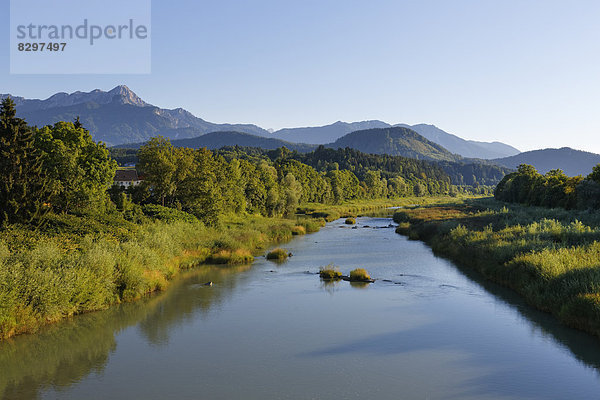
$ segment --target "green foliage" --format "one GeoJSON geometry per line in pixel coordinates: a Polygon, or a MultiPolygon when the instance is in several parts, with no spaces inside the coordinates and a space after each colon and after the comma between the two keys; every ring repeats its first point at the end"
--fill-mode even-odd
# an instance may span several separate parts
{"type": "Polygon", "coordinates": [[[351,217],[350,217],[345,220],[345,224],[349,225],[353,225],[356,224],[356,219],[351,217]]]}
{"type": "MultiPolygon", "coordinates": [[[[396,222],[407,221],[399,232],[429,242],[434,250],[480,272],[487,278],[510,287],[525,297],[529,303],[542,310],[551,312],[568,325],[600,335],[600,221],[600,213],[585,211],[569,211],[559,208],[552,209],[514,205],[509,209],[502,203],[488,199],[443,205],[400,210],[394,217],[396,222]]],[[[536,176],[530,168],[524,167],[520,173],[536,176]]]]}
{"type": "Polygon", "coordinates": [[[498,185],[495,190],[495,196],[497,200],[537,206],[550,207],[559,207],[567,209],[584,208],[598,209],[600,205],[599,195],[600,191],[600,183],[597,179],[600,175],[600,166],[596,166],[593,171],[585,180],[582,176],[569,177],[560,170],[552,170],[544,175],[539,174],[535,168],[529,165],[520,165],[517,171],[506,176],[498,185]]]}
{"type": "Polygon", "coordinates": [[[298,226],[294,226],[292,229],[292,235],[296,236],[301,235],[305,235],[307,232],[307,230],[305,226],[299,225],[298,226]]]}
{"type": "Polygon", "coordinates": [[[337,267],[331,264],[328,265],[320,268],[320,272],[319,273],[320,277],[324,280],[337,280],[342,278],[342,274],[337,267]]]}
{"type": "Polygon", "coordinates": [[[153,209],[157,221],[135,224],[127,221],[116,211],[107,215],[94,217],[65,214],[47,214],[43,231],[34,232],[22,226],[12,225],[0,231],[0,340],[20,333],[35,331],[40,325],[85,312],[103,309],[117,302],[134,300],[150,292],[165,289],[181,269],[203,263],[226,264],[247,264],[253,261],[252,251],[260,252],[274,242],[291,238],[293,228],[298,226],[294,221],[256,217],[227,217],[219,228],[211,228],[197,222],[194,217],[170,208],[147,205],[146,210],[153,209]]]}
{"type": "Polygon", "coordinates": [[[283,261],[287,259],[288,257],[288,251],[284,249],[280,248],[276,248],[267,253],[266,258],[268,260],[279,261],[283,261]]]}
{"type": "Polygon", "coordinates": [[[94,142],[90,133],[78,124],[63,122],[59,122],[52,126],[47,126],[36,131],[35,146],[41,152],[42,168],[46,171],[49,181],[49,185],[52,195],[49,200],[54,210],[58,212],[66,212],[97,207],[107,201],[107,190],[112,184],[116,169],[116,162],[110,158],[109,153],[104,144],[94,142]]]}
{"type": "Polygon", "coordinates": [[[148,144],[142,146],[138,154],[139,160],[138,167],[145,177],[144,184],[151,187],[153,195],[163,207],[168,197],[172,196],[176,189],[176,173],[177,165],[175,155],[175,150],[168,139],[159,136],[150,140],[148,144]]]}
{"type": "Polygon", "coordinates": [[[34,145],[35,139],[33,130],[21,119],[16,117],[15,103],[8,97],[2,101],[0,112],[0,225],[17,222],[24,223],[30,223],[39,219],[48,208],[49,191],[46,171],[42,167],[41,155],[34,145]]]}
{"type": "Polygon", "coordinates": [[[366,270],[361,268],[357,268],[357,269],[352,270],[349,275],[350,281],[361,282],[367,282],[371,281],[371,277],[370,276],[366,270]]]}
{"type": "Polygon", "coordinates": [[[144,213],[144,214],[154,219],[162,221],[169,223],[176,222],[187,222],[191,223],[198,222],[198,219],[192,215],[183,211],[175,209],[152,204],[148,204],[141,207],[144,213]]]}

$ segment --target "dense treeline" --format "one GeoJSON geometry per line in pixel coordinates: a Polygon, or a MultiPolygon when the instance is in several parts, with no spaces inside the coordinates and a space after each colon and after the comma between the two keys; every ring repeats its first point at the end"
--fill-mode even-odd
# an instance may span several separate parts
{"type": "MultiPolygon", "coordinates": [[[[313,152],[305,153],[291,152],[284,148],[272,150],[234,146],[223,148],[217,151],[226,157],[236,157],[258,159],[267,157],[272,160],[283,157],[296,159],[311,166],[319,171],[328,171],[334,169],[346,169],[352,171],[359,179],[363,180],[368,171],[379,171],[382,178],[389,179],[396,177],[415,183],[421,183],[428,187],[427,180],[432,180],[438,182],[448,182],[447,190],[441,189],[440,192],[450,193],[456,189],[468,192],[485,194],[491,191],[504,176],[512,171],[508,168],[485,162],[462,162],[428,161],[398,156],[394,156],[383,154],[367,154],[351,148],[345,148],[333,149],[320,146],[313,152]]],[[[434,187],[430,194],[438,194],[434,187]]]]}
{"type": "Polygon", "coordinates": [[[600,165],[594,167],[592,173],[585,178],[581,176],[569,177],[562,171],[558,169],[550,171],[542,176],[533,166],[522,164],[517,171],[506,176],[497,186],[495,192],[496,199],[503,201],[546,207],[561,207],[567,209],[600,209],[600,165]]]}
{"type": "Polygon", "coordinates": [[[477,187],[484,186],[496,186],[505,176],[513,170],[487,162],[450,162],[440,161],[436,163],[450,176],[452,184],[477,187]]]}
{"type": "MultiPolygon", "coordinates": [[[[226,149],[214,153],[208,150],[175,147],[166,139],[159,137],[153,139],[139,150],[137,168],[144,177],[143,183],[128,190],[134,203],[143,204],[152,203],[182,210],[191,214],[208,224],[217,223],[219,214],[232,212],[258,214],[266,216],[285,216],[294,214],[300,203],[338,204],[348,200],[448,194],[453,190],[448,175],[438,167],[417,160],[386,158],[361,153],[351,149],[335,150],[322,148],[308,155],[301,155],[283,148],[267,152],[246,152],[240,148],[226,149]]],[[[112,191],[115,202],[121,206],[119,199],[124,194],[112,191]]]]}
{"type": "Polygon", "coordinates": [[[207,150],[175,147],[168,140],[161,137],[154,138],[136,152],[120,149],[111,151],[123,164],[136,160],[138,171],[144,178],[141,184],[127,189],[111,186],[117,165],[103,144],[94,142],[90,134],[79,122],[61,122],[41,128],[30,127],[24,120],[17,118],[13,101],[9,97],[2,103],[0,152],[3,156],[0,167],[3,183],[0,194],[3,206],[1,224],[39,222],[46,213],[80,215],[119,212],[130,221],[139,221],[152,210],[150,204],[186,212],[208,225],[217,225],[220,215],[232,213],[261,215],[270,217],[294,215],[300,203],[338,204],[350,200],[452,194],[457,193],[447,173],[438,165],[408,158],[366,154],[352,149],[329,149],[322,146],[310,153],[302,154],[282,148],[270,151],[236,147],[215,152],[207,150]]]}
{"type": "MultiPolygon", "coordinates": [[[[229,160],[236,158],[256,161],[261,159],[274,161],[281,158],[294,159],[311,166],[320,172],[327,172],[333,170],[348,170],[354,173],[361,182],[365,181],[367,174],[371,171],[380,173],[380,179],[385,179],[392,185],[390,192],[401,196],[410,193],[410,187],[421,184],[416,191],[433,195],[447,193],[451,193],[456,190],[477,193],[490,193],[500,180],[512,170],[507,168],[484,162],[465,162],[427,161],[398,156],[394,156],[383,154],[368,154],[351,148],[339,149],[328,148],[321,146],[311,152],[303,153],[282,148],[274,150],[266,150],[258,148],[237,146],[228,146],[214,151],[229,160]],[[401,181],[394,178],[401,178],[406,186],[395,187],[401,181]]],[[[137,161],[135,149],[111,149],[111,156],[122,165],[132,164],[137,161]]]]}
{"type": "Polygon", "coordinates": [[[107,189],[111,185],[116,169],[116,162],[110,158],[109,153],[104,144],[94,142],[89,132],[82,127],[78,119],[74,122],[60,122],[40,129],[28,126],[25,121],[17,117],[14,103],[9,97],[2,101],[0,112],[0,175],[2,182],[0,189],[0,203],[2,207],[0,218],[0,226],[12,223],[38,223],[47,212],[69,212],[87,210],[104,210],[109,204],[107,189]]]}

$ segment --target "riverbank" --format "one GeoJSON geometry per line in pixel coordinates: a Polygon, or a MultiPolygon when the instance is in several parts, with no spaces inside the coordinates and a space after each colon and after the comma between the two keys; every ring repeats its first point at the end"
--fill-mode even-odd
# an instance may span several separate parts
{"type": "Polygon", "coordinates": [[[600,213],[587,211],[567,211],[563,209],[549,209],[502,203],[489,198],[485,199],[470,199],[429,206],[413,207],[397,211],[393,218],[399,225],[397,233],[407,235],[412,239],[425,241],[436,252],[480,273],[486,278],[511,288],[520,294],[534,307],[553,314],[566,325],[600,336],[600,213]]]}
{"type": "Polygon", "coordinates": [[[0,233],[0,338],[4,339],[19,334],[33,332],[39,327],[75,315],[103,309],[120,302],[136,300],[153,291],[166,289],[171,281],[182,270],[205,263],[218,264],[244,264],[252,262],[253,258],[272,243],[289,240],[296,231],[316,231],[325,222],[309,218],[287,219],[253,216],[227,216],[219,227],[212,228],[195,221],[176,220],[167,222],[159,220],[137,224],[117,219],[108,220],[67,216],[53,217],[42,231],[34,232],[22,227],[12,226],[0,233]]]}
{"type": "Polygon", "coordinates": [[[347,215],[395,206],[433,201],[422,198],[406,198],[397,201],[383,200],[359,201],[336,205],[309,204],[299,210],[299,214],[290,219],[264,217],[256,215],[225,215],[218,227],[207,227],[187,214],[171,210],[158,210],[155,220],[138,223],[129,222],[118,215],[79,216],[69,215],[49,215],[42,230],[32,231],[28,228],[14,225],[0,231],[0,340],[20,334],[34,332],[41,326],[80,314],[105,309],[114,304],[136,300],[149,293],[167,288],[169,284],[181,271],[203,264],[249,264],[269,246],[289,240],[295,235],[316,232],[328,221],[347,215]]]}

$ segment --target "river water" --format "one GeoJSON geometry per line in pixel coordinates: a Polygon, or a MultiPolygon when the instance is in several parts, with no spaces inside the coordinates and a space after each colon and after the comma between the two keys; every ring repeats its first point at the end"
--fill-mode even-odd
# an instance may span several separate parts
{"type": "Polygon", "coordinates": [[[9,399],[418,399],[600,399],[600,340],[560,325],[550,316],[531,309],[511,292],[458,269],[452,262],[436,257],[426,245],[395,234],[388,218],[359,218],[356,230],[343,224],[343,219],[329,224],[318,233],[299,237],[284,246],[295,255],[281,265],[260,258],[250,267],[203,267],[183,275],[165,292],[131,304],[120,305],[103,312],[91,313],[44,329],[39,333],[0,343],[0,396],[9,399]],[[329,262],[339,266],[344,274],[357,267],[366,268],[377,281],[365,287],[343,282],[325,285],[315,273],[329,262]]]}

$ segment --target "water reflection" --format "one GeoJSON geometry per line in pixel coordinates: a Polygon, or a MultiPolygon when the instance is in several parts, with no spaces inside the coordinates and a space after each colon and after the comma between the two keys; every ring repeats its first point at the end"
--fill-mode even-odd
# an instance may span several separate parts
{"type": "Polygon", "coordinates": [[[228,297],[237,286],[244,282],[246,275],[240,273],[248,270],[250,266],[236,267],[205,267],[185,274],[179,279],[173,282],[169,290],[134,303],[118,305],[105,311],[86,314],[43,329],[36,334],[19,337],[0,343],[0,398],[13,399],[32,399],[39,398],[41,392],[50,388],[65,388],[93,373],[102,371],[108,360],[110,354],[116,350],[116,335],[124,329],[137,324],[143,337],[153,344],[162,345],[168,342],[169,330],[192,317],[198,312],[205,313],[228,297]],[[211,280],[215,285],[211,288],[201,284],[211,280]]]}
{"type": "Polygon", "coordinates": [[[517,294],[513,291],[485,279],[482,275],[475,271],[463,267],[460,271],[470,279],[476,282],[480,285],[488,292],[495,296],[497,300],[503,302],[518,311],[518,315],[522,317],[522,322],[530,325],[533,331],[538,331],[564,348],[569,350],[571,354],[584,364],[596,370],[600,378],[600,341],[598,338],[586,333],[572,329],[561,324],[550,314],[539,311],[531,307],[517,294]]]}
{"type": "MultiPolygon", "coordinates": [[[[510,343],[511,352],[504,351],[506,343],[498,340],[496,333],[479,325],[476,316],[461,315],[460,301],[470,302],[469,306],[491,301],[508,305],[520,319],[506,324],[530,327],[533,337],[545,337],[589,367],[600,371],[600,342],[594,337],[562,326],[552,316],[531,309],[514,292],[484,280],[476,273],[464,268],[462,273],[485,289],[492,297],[470,284],[456,286],[438,276],[444,270],[426,269],[436,260],[420,242],[400,243],[402,238],[394,234],[392,229],[339,229],[331,227],[313,237],[300,238],[291,244],[296,255],[286,264],[278,266],[258,261],[257,271],[250,273],[250,266],[234,267],[204,267],[186,274],[174,282],[168,291],[135,303],[116,306],[106,311],[85,315],[47,328],[38,334],[20,337],[0,344],[0,398],[17,399],[39,398],[43,392],[66,390],[89,375],[102,373],[111,355],[117,351],[117,335],[130,327],[147,343],[155,347],[166,348],[176,328],[218,312],[226,300],[252,286],[255,294],[266,293],[272,302],[262,303],[249,296],[241,296],[238,313],[261,311],[249,324],[242,320],[233,325],[244,329],[225,331],[221,346],[229,346],[236,341],[244,342],[239,348],[250,353],[250,361],[235,357],[219,346],[217,363],[228,375],[224,378],[215,370],[212,379],[230,379],[230,370],[237,366],[243,376],[253,372],[242,368],[241,361],[254,362],[251,350],[261,343],[257,331],[267,335],[272,330],[260,331],[260,324],[273,327],[277,334],[266,343],[281,352],[270,355],[262,361],[274,363],[267,376],[292,368],[310,368],[311,364],[292,365],[294,360],[275,357],[291,347],[299,359],[324,361],[337,357],[344,363],[344,356],[373,356],[389,361],[390,357],[422,352],[468,355],[465,360],[439,367],[438,373],[453,373],[452,369],[459,367],[466,371],[479,368],[480,372],[469,375],[461,393],[456,398],[494,394],[502,395],[505,387],[519,384],[519,394],[525,397],[539,397],[539,382],[529,382],[524,376],[540,365],[539,360],[520,359],[513,349],[528,345],[521,335],[519,344],[510,343]],[[373,273],[388,274],[373,284],[339,281],[319,281],[318,275],[306,271],[335,256],[348,267],[389,264],[373,273]],[[399,298],[411,301],[411,313],[426,315],[431,304],[451,310],[454,320],[438,310],[439,318],[423,324],[413,324],[407,319],[405,330],[396,326],[388,332],[376,329],[385,329],[386,319],[409,318],[397,313],[402,304],[399,298]],[[310,346],[319,339],[318,331],[322,323],[331,319],[330,307],[340,306],[339,298],[355,302],[349,307],[343,304],[333,321],[343,334],[338,344],[310,346]],[[348,330],[348,325],[334,321],[355,318],[354,309],[368,310],[367,317],[380,315],[377,306],[391,298],[375,331],[348,330]],[[418,267],[408,271],[400,270],[391,257],[398,257],[398,249],[402,250],[402,257],[418,267]],[[281,326],[281,319],[292,314],[294,319],[281,326]],[[457,308],[452,309],[444,302],[459,301],[457,308]],[[468,299],[470,289],[476,293],[476,298],[468,299]],[[305,344],[305,350],[295,350],[299,344],[305,344]],[[483,373],[492,364],[495,371],[483,373]],[[211,287],[203,285],[209,281],[215,284],[211,287]],[[290,341],[276,341],[279,336],[290,341]],[[376,297],[385,290],[385,297],[376,297]],[[330,303],[324,306],[323,297],[330,303]],[[324,291],[334,297],[323,296],[324,291]],[[364,303],[369,297],[373,303],[364,303]]],[[[551,357],[562,350],[553,345],[551,350],[539,353],[551,357]]],[[[388,225],[389,220],[368,220],[370,226],[388,225]]],[[[574,375],[582,369],[570,368],[574,375]]],[[[216,361],[207,356],[206,364],[216,361]]],[[[257,382],[264,375],[254,375],[257,382]]],[[[569,381],[562,378],[556,385],[569,381]]]]}

